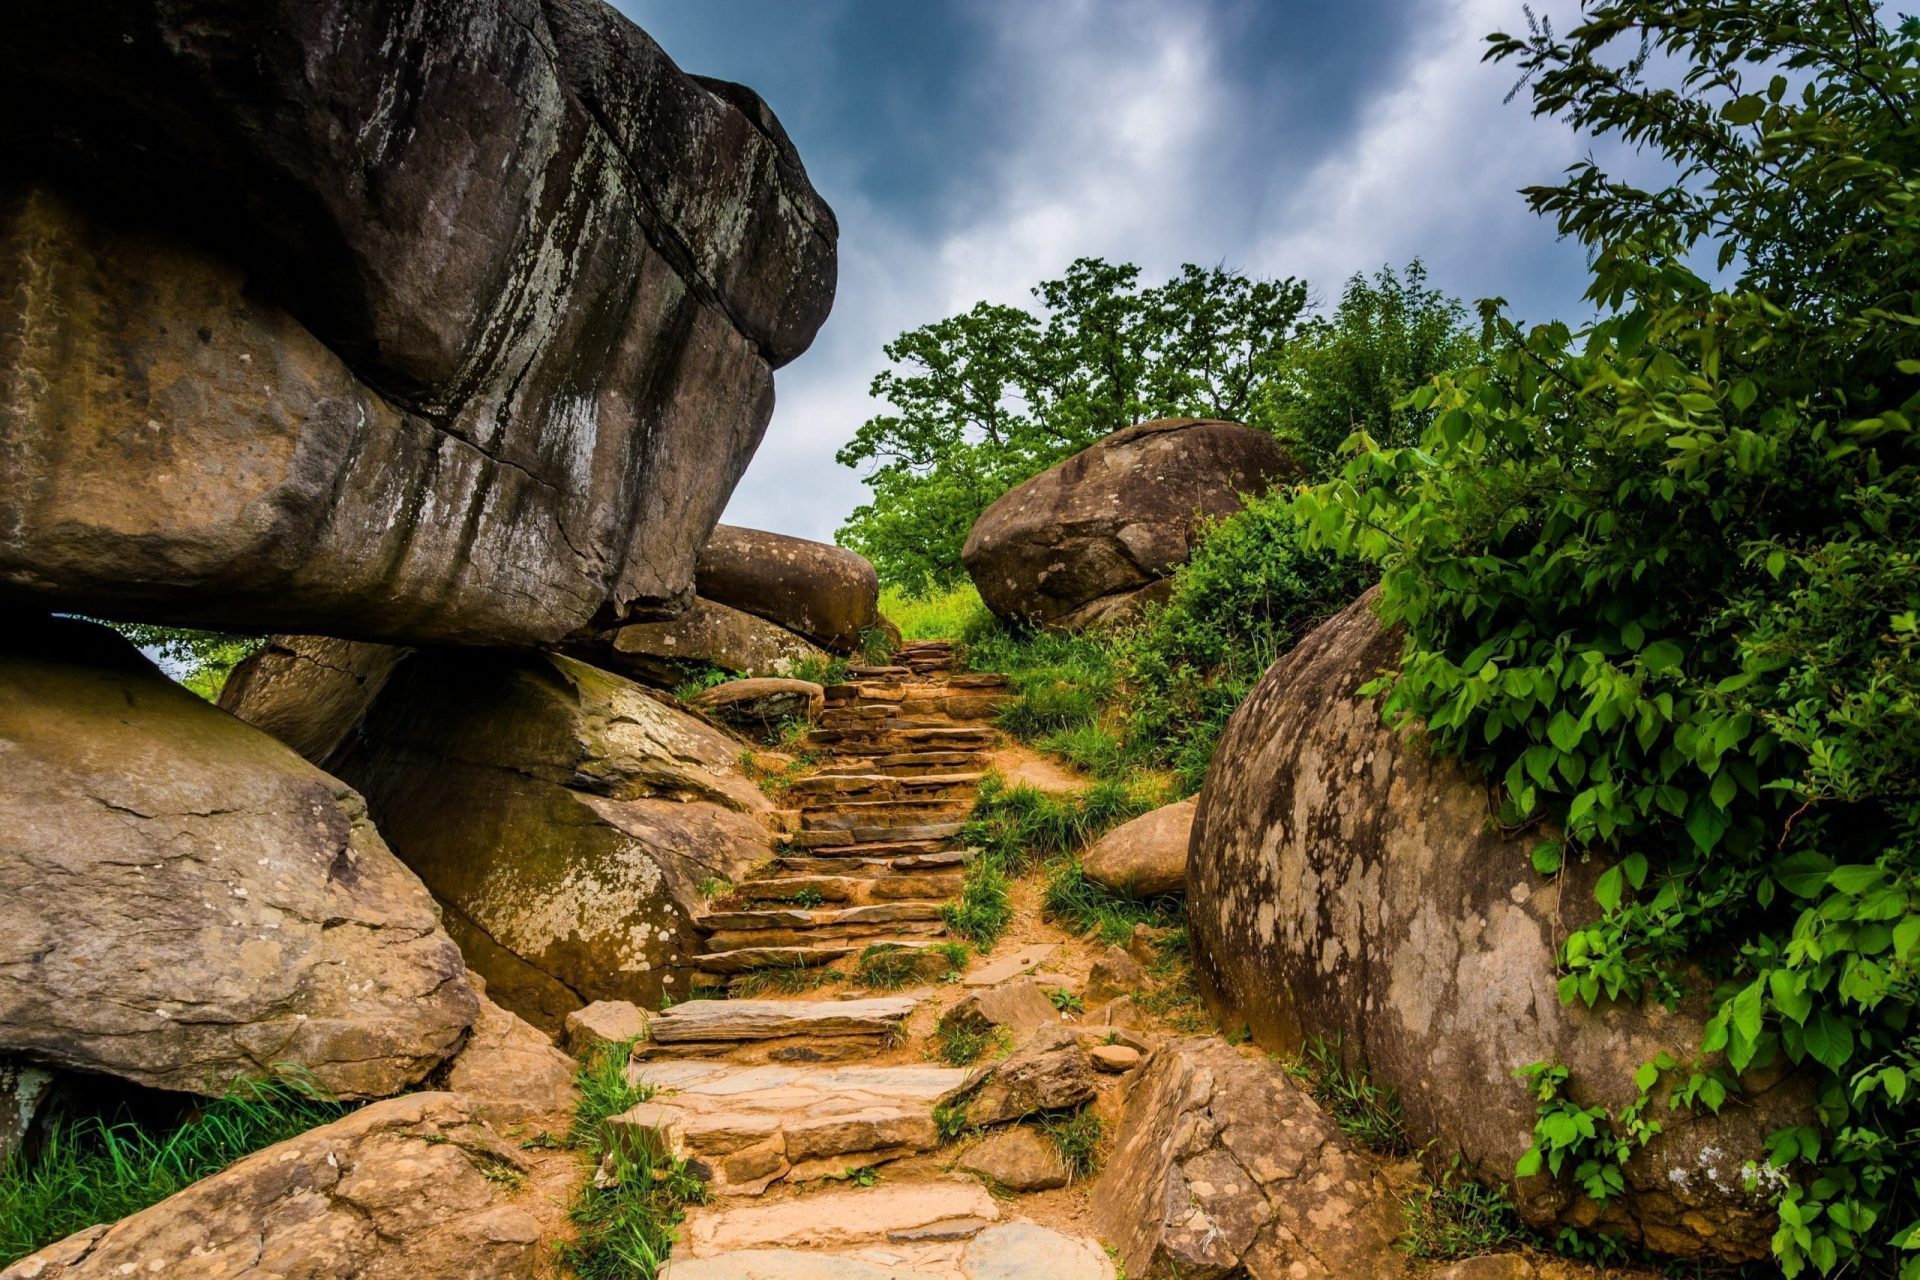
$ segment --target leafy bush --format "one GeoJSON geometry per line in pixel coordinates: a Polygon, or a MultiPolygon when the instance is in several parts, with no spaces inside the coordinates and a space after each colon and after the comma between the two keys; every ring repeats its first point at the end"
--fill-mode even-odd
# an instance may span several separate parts
{"type": "Polygon", "coordinates": [[[178,682],[207,701],[216,701],[226,680],[233,669],[265,645],[267,637],[143,624],[116,624],[110,624],[136,645],[157,658],[178,682]]]}
{"type": "Polygon", "coordinates": [[[177,1124],[161,1128],[123,1114],[111,1119],[88,1115],[56,1118],[33,1158],[18,1150],[0,1167],[0,1268],[88,1226],[115,1221],[146,1208],[223,1169],[247,1155],[341,1117],[352,1107],[332,1100],[308,1079],[285,1076],[267,1080],[236,1082],[227,1094],[198,1108],[177,1124]]]}
{"type": "MultiPolygon", "coordinates": [[[[1565,1000],[1678,998],[1700,965],[1714,985],[1702,1055],[1724,1052],[1733,1069],[1793,1063],[1819,1081],[1820,1125],[1774,1134],[1767,1174],[1781,1213],[1773,1248],[1782,1270],[1920,1275],[1915,1106],[1919,1105],[1920,821],[1920,376],[1920,213],[1913,174],[1920,169],[1920,23],[1887,29],[1867,6],[1836,0],[1626,1],[1585,5],[1584,24],[1563,41],[1545,24],[1493,44],[1529,76],[1536,109],[1658,152],[1685,171],[1670,187],[1641,192],[1586,162],[1528,198],[1591,249],[1598,323],[1577,336],[1558,324],[1523,331],[1489,303],[1484,362],[1413,397],[1435,417],[1418,448],[1362,448],[1342,478],[1303,504],[1321,539],[1380,561],[1384,619],[1407,629],[1403,669],[1384,683],[1388,715],[1423,719],[1437,742],[1502,781],[1504,822],[1550,821],[1564,834],[1534,855],[1543,873],[1574,857],[1611,861],[1597,888],[1603,918],[1565,943],[1565,1000]],[[1642,74],[1651,53],[1685,72],[1677,89],[1653,86],[1642,74]],[[1693,256],[1713,253],[1731,283],[1718,285],[1697,273],[1693,256]]],[[[1651,1124],[1629,1107],[1574,1162],[1588,1191],[1609,1194],[1606,1170],[1651,1124]]],[[[1679,1104],[1718,1109],[1727,1084],[1700,1064],[1666,1060],[1642,1066],[1639,1092],[1675,1077],[1679,1104]]],[[[1564,1149],[1564,1097],[1542,1063],[1542,1124],[1525,1169],[1564,1149]]]]}

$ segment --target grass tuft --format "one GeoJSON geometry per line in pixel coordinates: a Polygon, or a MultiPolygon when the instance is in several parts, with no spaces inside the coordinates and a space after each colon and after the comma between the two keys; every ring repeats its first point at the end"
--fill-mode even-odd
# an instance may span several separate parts
{"type": "Polygon", "coordinates": [[[17,1152],[0,1167],[0,1268],[85,1227],[115,1221],[153,1205],[254,1152],[339,1118],[354,1108],[330,1099],[308,1076],[284,1075],[262,1081],[237,1081],[224,1096],[199,1106],[175,1127],[159,1128],[136,1121],[123,1112],[114,1117],[83,1116],[55,1119],[34,1159],[17,1152]]]}
{"type": "Polygon", "coordinates": [[[1393,1089],[1374,1086],[1364,1073],[1347,1068],[1341,1058],[1338,1043],[1316,1038],[1308,1043],[1302,1056],[1285,1067],[1288,1073],[1303,1084],[1314,1099],[1349,1137],[1374,1151],[1391,1155],[1405,1155],[1411,1150],[1397,1093],[1393,1089]]]}
{"type": "Polygon", "coordinates": [[[1138,901],[1113,892],[1087,878],[1077,857],[1066,854],[1049,865],[1044,907],[1047,916],[1081,935],[1092,933],[1104,944],[1124,945],[1131,939],[1135,926],[1143,923],[1155,928],[1177,928],[1185,921],[1185,899],[1174,894],[1138,901]]]}
{"type": "Polygon", "coordinates": [[[949,1065],[959,1067],[972,1065],[988,1054],[1003,1052],[1011,1047],[1009,1035],[1005,1028],[952,1021],[941,1023],[936,1029],[934,1040],[938,1056],[949,1065]]]}
{"type": "Polygon", "coordinates": [[[1104,1126],[1099,1116],[1090,1110],[1082,1110],[1076,1113],[1058,1113],[1041,1118],[1041,1128],[1053,1144],[1067,1170],[1070,1182],[1092,1176],[1098,1169],[1098,1150],[1104,1135],[1104,1126]]]}
{"type": "Polygon", "coordinates": [[[1400,1246],[1415,1258],[1451,1260],[1475,1256],[1530,1240],[1504,1193],[1482,1186],[1463,1171],[1457,1157],[1448,1175],[1425,1185],[1403,1198],[1400,1204],[1407,1229],[1400,1246]]]}

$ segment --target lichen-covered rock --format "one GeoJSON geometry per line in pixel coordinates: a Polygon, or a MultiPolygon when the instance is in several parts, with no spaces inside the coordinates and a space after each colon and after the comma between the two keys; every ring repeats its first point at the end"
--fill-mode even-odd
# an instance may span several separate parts
{"type": "Polygon", "coordinates": [[[0,653],[0,940],[0,1049],[43,1063],[120,1076],[144,1085],[217,1094],[237,1075],[261,1076],[283,1063],[303,1067],[337,1096],[377,1098],[417,1081],[459,1046],[478,1008],[461,960],[421,882],[388,851],[356,793],[271,737],[214,708],[169,680],[112,631],[85,622],[13,620],[0,653]]]}
{"type": "Polygon", "coordinates": [[[771,855],[764,794],[737,769],[738,743],[637,684],[566,657],[542,653],[421,651],[398,666],[338,766],[342,776],[361,785],[390,845],[447,907],[448,928],[499,1004],[549,1032],[557,1032],[566,1013],[597,998],[657,1007],[668,992],[685,997],[701,939],[690,918],[704,909],[703,881],[736,881],[771,855]]]}
{"type": "Polygon", "coordinates": [[[1082,856],[1082,867],[1088,879],[1114,892],[1141,899],[1183,891],[1192,821],[1197,800],[1190,798],[1152,810],[1119,826],[1098,839],[1082,856]]]}
{"type": "Polygon", "coordinates": [[[570,640],[569,649],[597,665],[655,685],[670,686],[709,667],[744,676],[782,677],[806,667],[825,669],[832,660],[826,652],[793,632],[751,614],[698,597],[685,612],[669,620],[626,625],[570,640]]]}
{"type": "Polygon", "coordinates": [[[1140,424],[1115,433],[1010,490],[986,509],[973,525],[961,554],[986,606],[1003,619],[1070,630],[1120,620],[1143,603],[1188,558],[1200,525],[1239,510],[1245,496],[1259,494],[1300,471],[1271,435],[1233,423],[1191,419],[1165,419],[1140,424]]]}
{"type": "Polygon", "coordinates": [[[217,705],[282,741],[310,761],[325,769],[367,712],[396,665],[409,653],[405,648],[325,637],[278,635],[232,670],[221,690],[217,705]]]}
{"type": "Polygon", "coordinates": [[[730,726],[754,730],[772,729],[793,721],[811,722],[818,719],[825,707],[824,687],[809,681],[771,677],[729,681],[705,690],[691,699],[691,705],[712,718],[730,726]]]}
{"type": "Polygon", "coordinates": [[[764,429],[772,408],[771,370],[806,348],[832,301],[837,229],[774,117],[749,90],[685,76],[646,35],[601,0],[112,0],[83,8],[30,0],[14,8],[0,53],[0,103],[14,122],[0,211],[0,433],[0,596],[60,610],[414,642],[550,643],[597,616],[678,609],[691,595],[695,559],[764,429]]]}
{"type": "MultiPolygon", "coordinates": [[[[1484,784],[1458,762],[1383,727],[1379,708],[1356,691],[1399,658],[1400,640],[1380,627],[1369,595],[1319,628],[1269,671],[1229,721],[1199,800],[1188,877],[1188,903],[1199,977],[1226,1024],[1248,1026],[1259,1045],[1288,1053],[1320,1038],[1399,1094],[1414,1143],[1461,1154],[1481,1179],[1503,1184],[1531,1140],[1536,1105],[1516,1072],[1541,1060],[1567,1064],[1576,1101],[1618,1109],[1636,1098],[1635,1070],[1662,1052],[1690,1061],[1699,1046],[1702,1009],[1694,1002],[1670,1012],[1657,1003],[1567,1006],[1556,995],[1556,957],[1560,940],[1597,913],[1591,890],[1602,864],[1575,864],[1551,881],[1533,872],[1529,855],[1539,832],[1505,833],[1491,825],[1484,784]]],[[[1540,1228],[1566,1222],[1628,1234],[1660,1252],[1744,1259],[1766,1257],[1772,1222],[1765,1195],[1746,1192],[1742,1166],[1764,1154],[1764,1136],[1783,1125],[1811,1122],[1807,1091],[1799,1079],[1755,1072],[1740,1101],[1717,1116],[1668,1114],[1663,1093],[1655,1102],[1666,1131],[1626,1166],[1627,1193],[1599,1206],[1539,1176],[1513,1189],[1522,1219],[1540,1228]]]]}
{"type": "Polygon", "coordinates": [[[11,1057],[0,1056],[0,1167],[4,1167],[10,1158],[27,1140],[41,1114],[55,1078],[52,1072],[11,1057]]]}
{"type": "Polygon", "coordinates": [[[790,536],[722,524],[717,526],[697,562],[696,585],[699,596],[761,617],[842,655],[860,651],[865,634],[879,627],[877,574],[866,558],[840,547],[790,536]]]}
{"type": "Polygon", "coordinates": [[[1395,1247],[1403,1226],[1397,1199],[1365,1154],[1358,1152],[1276,1061],[1243,1053],[1215,1037],[1176,1040],[1156,1054],[1129,1094],[1093,1200],[1094,1223],[1127,1276],[1148,1280],[1216,1280],[1239,1275],[1275,1280],[1296,1276],[1338,1280],[1377,1280],[1411,1274],[1409,1259],[1395,1247]]]}
{"type": "Polygon", "coordinates": [[[539,1222],[517,1192],[528,1166],[525,1156],[483,1123],[470,1101],[452,1093],[420,1092],[380,1102],[251,1156],[120,1222],[92,1227],[0,1270],[0,1280],[119,1280],[131,1276],[169,1275],[262,1280],[272,1277],[352,1277],[356,1280],[420,1280],[424,1277],[460,1277],[464,1280],[531,1280],[542,1252],[539,1222]]]}

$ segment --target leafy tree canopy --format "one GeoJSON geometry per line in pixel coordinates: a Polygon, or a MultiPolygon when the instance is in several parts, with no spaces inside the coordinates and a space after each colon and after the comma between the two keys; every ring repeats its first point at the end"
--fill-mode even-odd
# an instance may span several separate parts
{"type": "Polygon", "coordinates": [[[1920,23],[1886,24],[1867,0],[1588,0],[1576,31],[1493,37],[1491,54],[1522,67],[1536,109],[1672,161],[1674,181],[1646,190],[1585,161],[1527,199],[1591,251],[1591,298],[1605,318],[1578,335],[1555,323],[1524,331],[1487,303],[1488,357],[1413,397],[1434,416],[1416,448],[1362,446],[1340,479],[1299,502],[1318,538],[1381,563],[1384,615],[1408,633],[1402,670],[1386,682],[1389,713],[1423,718],[1441,745],[1478,762],[1503,783],[1506,822],[1549,820],[1560,833],[1534,854],[1546,874],[1570,857],[1603,857],[1598,922],[1567,940],[1563,999],[1677,998],[1704,965],[1714,1012],[1696,1060],[1655,1059],[1636,1074],[1641,1100],[1616,1116],[1571,1101],[1564,1067],[1533,1069],[1542,1121],[1519,1173],[1555,1173],[1602,1200],[1622,1189],[1620,1164],[1659,1128],[1650,1091],[1669,1088],[1675,1105],[1718,1110],[1738,1084],[1724,1070],[1792,1064],[1819,1082],[1819,1125],[1775,1133],[1766,1177],[1781,1214],[1773,1249],[1785,1274],[1920,1274],[1920,667],[1920,125],[1920,23]]]}

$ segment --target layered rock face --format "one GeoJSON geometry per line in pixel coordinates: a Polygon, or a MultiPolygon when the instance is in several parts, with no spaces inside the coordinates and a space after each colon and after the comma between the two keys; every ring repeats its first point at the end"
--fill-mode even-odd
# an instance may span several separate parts
{"type": "Polygon", "coordinates": [[[1238,510],[1245,496],[1259,494],[1300,471],[1271,435],[1236,424],[1212,420],[1164,419],[1137,425],[1115,433],[1009,491],[985,510],[970,531],[961,557],[989,609],[1006,620],[1071,630],[1123,619],[1150,598],[1156,586],[1189,558],[1198,526],[1238,510]]]}
{"type": "Polygon", "coordinates": [[[765,618],[827,649],[844,654],[858,652],[865,634],[879,626],[877,574],[870,563],[857,553],[824,543],[722,524],[717,526],[697,562],[696,587],[700,597],[765,618]]]}
{"type": "Polygon", "coordinates": [[[625,679],[558,655],[444,651],[418,653],[397,667],[336,769],[364,789],[385,838],[446,907],[447,926],[498,1004],[551,1033],[571,1010],[598,998],[658,1006],[664,993],[684,997],[700,940],[689,919],[704,903],[702,882],[735,880],[771,855],[766,798],[737,768],[738,743],[625,679]]]}
{"type": "Polygon", "coordinates": [[[540,1273],[541,1225],[512,1187],[529,1168],[524,1154],[485,1125],[470,1101],[456,1094],[425,1092],[383,1101],[255,1154],[120,1222],[86,1229],[0,1271],[0,1280],[91,1280],[143,1275],[355,1277],[359,1280],[416,1280],[420,1277],[464,1277],[470,1280],[528,1280],[540,1273]]]}
{"type": "Polygon", "coordinates": [[[0,944],[0,1051],[162,1088],[219,1094],[236,1075],[259,1076],[284,1063],[300,1066],[340,1097],[382,1097],[418,1080],[459,1046],[478,1008],[457,949],[439,925],[432,899],[376,833],[359,796],[273,739],[183,691],[110,630],[79,622],[15,623],[0,661],[0,944]]]}
{"type": "Polygon", "coordinates": [[[772,409],[771,370],[805,349],[832,301],[836,227],[771,113],[748,90],[684,76],[649,38],[599,0],[193,0],[68,6],[33,0],[14,11],[0,61],[0,96],[12,119],[48,122],[8,132],[0,197],[0,497],[0,599],[105,615],[418,642],[551,643],[594,618],[675,611],[691,597],[695,561],[772,409]]]}
{"type": "MultiPolygon", "coordinates": [[[[1199,974],[1212,1004],[1229,1025],[1246,1025],[1261,1046],[1293,1053],[1313,1038],[1337,1045],[1349,1064],[1400,1093],[1413,1142],[1460,1153],[1483,1181],[1505,1183],[1530,1142],[1536,1107],[1515,1072],[1540,1060],[1565,1063],[1576,1102],[1618,1109],[1635,1098],[1634,1071],[1663,1051],[1690,1062],[1700,1041],[1700,1009],[1619,1004],[1592,1009],[1561,1004],[1556,991],[1556,954],[1568,930],[1594,918],[1592,888],[1602,865],[1574,865],[1554,881],[1533,872],[1528,854],[1539,833],[1504,834],[1491,825],[1484,784],[1461,765],[1383,727],[1378,706],[1356,694],[1361,685],[1398,662],[1399,642],[1373,617],[1371,594],[1316,630],[1268,673],[1233,716],[1217,750],[1196,814],[1186,888],[1199,974]]],[[[1756,1075],[1720,1116],[1668,1114],[1663,1093],[1655,1102],[1666,1131],[1626,1166],[1627,1193],[1599,1207],[1538,1176],[1515,1188],[1515,1205],[1529,1224],[1603,1226],[1667,1253],[1753,1260],[1766,1256],[1772,1227],[1765,1197],[1744,1191],[1743,1164],[1764,1154],[1765,1134],[1812,1118],[1799,1082],[1756,1075]]]]}

